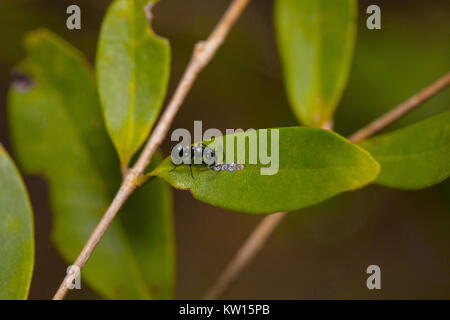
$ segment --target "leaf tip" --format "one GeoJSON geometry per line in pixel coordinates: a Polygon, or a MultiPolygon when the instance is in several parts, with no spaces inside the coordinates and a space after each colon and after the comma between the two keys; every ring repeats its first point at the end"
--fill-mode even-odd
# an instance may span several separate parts
{"type": "Polygon", "coordinates": [[[370,171],[374,174],[372,174],[369,180],[369,183],[375,181],[379,175],[381,171],[381,166],[380,164],[370,152],[364,148],[356,144],[351,143],[353,144],[352,145],[356,147],[367,156],[368,162],[370,162],[371,166],[372,166],[373,170],[370,171]]]}
{"type": "Polygon", "coordinates": [[[27,33],[24,38],[25,47],[28,49],[34,46],[38,43],[44,38],[49,37],[51,37],[51,32],[46,28],[42,27],[37,29],[36,29],[27,33]]]}

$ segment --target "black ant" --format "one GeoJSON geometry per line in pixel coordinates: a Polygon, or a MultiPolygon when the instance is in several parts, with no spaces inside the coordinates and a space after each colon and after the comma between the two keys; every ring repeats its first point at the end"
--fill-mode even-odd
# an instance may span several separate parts
{"type": "MultiPolygon", "coordinates": [[[[185,153],[190,156],[189,166],[190,168],[190,172],[193,179],[194,177],[192,170],[192,163],[194,160],[194,163],[199,162],[198,164],[205,164],[208,168],[212,169],[215,165],[217,161],[217,156],[215,151],[203,143],[200,143],[195,146],[188,147],[184,147],[181,145],[176,146],[172,153],[173,154],[178,155],[179,159],[185,158],[185,153]],[[205,160],[206,157],[207,163],[205,160]]],[[[170,172],[176,169],[177,166],[182,165],[180,164],[174,164],[174,168],[169,171],[170,172]]]]}

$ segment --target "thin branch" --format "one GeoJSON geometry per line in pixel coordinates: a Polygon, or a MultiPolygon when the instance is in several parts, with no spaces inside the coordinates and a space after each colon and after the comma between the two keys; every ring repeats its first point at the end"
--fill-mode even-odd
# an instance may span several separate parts
{"type": "Polygon", "coordinates": [[[348,140],[352,142],[357,142],[375,134],[408,113],[445,88],[450,85],[450,72],[449,72],[421,91],[402,103],[392,110],[380,117],[350,136],[348,140]]]}
{"type": "Polygon", "coordinates": [[[152,156],[164,139],[177,112],[185,97],[192,86],[198,74],[210,61],[219,47],[223,42],[231,27],[251,0],[234,0],[229,7],[219,22],[206,41],[197,43],[191,60],[173,96],[154,131],[134,167],[133,170],[142,173],[150,162],[152,156]]]}
{"type": "MultiPolygon", "coordinates": [[[[242,247],[241,247],[214,284],[205,295],[202,299],[206,300],[212,300],[226,293],[242,272],[242,271],[254,258],[263,248],[268,239],[287,214],[287,212],[278,212],[267,216],[262,220],[256,228],[250,235],[242,247]]],[[[322,125],[322,129],[329,130],[333,130],[334,120],[332,119],[322,125]]]]}
{"type": "MultiPolygon", "coordinates": [[[[248,4],[250,0],[233,0],[223,16],[216,26],[206,41],[200,42],[196,45],[191,59],[167,107],[162,115],[143,150],[134,166],[126,172],[124,179],[114,199],[95,229],[76,260],[74,264],[81,269],[87,262],[95,248],[121,207],[138,186],[138,182],[150,162],[153,155],[160,145],[165,137],[176,114],[200,71],[210,62],[218,48],[223,42],[232,26],[248,4]]],[[[67,274],[53,298],[55,300],[60,300],[64,298],[68,290],[68,286],[74,279],[74,274],[67,274]]]]}
{"type": "MultiPolygon", "coordinates": [[[[216,299],[224,294],[236,280],[245,268],[262,248],[270,236],[286,215],[286,211],[266,216],[250,235],[245,243],[238,251],[221,274],[216,282],[202,299],[216,299]]],[[[365,127],[364,127],[348,138],[353,143],[361,140],[370,136],[389,125],[421,104],[431,97],[439,92],[449,85],[450,81],[450,73],[447,73],[429,86],[406,101],[374,121],[365,127]]],[[[324,129],[332,130],[332,121],[323,126],[324,129]]]]}
{"type": "Polygon", "coordinates": [[[234,258],[230,262],[218,279],[216,283],[209,290],[203,299],[208,300],[216,299],[218,297],[222,295],[230,288],[242,271],[248,264],[264,246],[269,237],[277,226],[278,226],[286,215],[286,211],[269,215],[263,219],[244,244],[239,250],[234,258]]]}

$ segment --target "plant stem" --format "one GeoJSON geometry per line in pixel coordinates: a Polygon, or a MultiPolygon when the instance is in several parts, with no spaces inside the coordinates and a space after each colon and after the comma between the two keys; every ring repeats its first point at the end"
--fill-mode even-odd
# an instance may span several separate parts
{"type": "MultiPolygon", "coordinates": [[[[205,295],[203,298],[209,300],[216,299],[224,294],[236,280],[242,272],[245,267],[250,263],[259,251],[261,251],[270,236],[286,215],[288,212],[279,212],[265,217],[250,235],[246,241],[229,263],[218,279],[205,295]]],[[[348,138],[353,143],[357,142],[370,136],[394,122],[445,88],[450,84],[450,73],[446,74],[424,89],[404,102],[366,126],[359,130],[348,138]]],[[[328,123],[321,128],[332,130],[332,121],[328,123]]]]}
{"type": "Polygon", "coordinates": [[[252,233],[242,247],[238,251],[235,256],[230,262],[216,282],[205,295],[203,299],[208,300],[216,299],[218,297],[224,294],[236,280],[243,270],[253,259],[256,255],[264,246],[269,237],[277,226],[278,226],[286,215],[286,211],[277,213],[271,214],[264,218],[252,233]]]}
{"type": "MultiPolygon", "coordinates": [[[[258,252],[262,250],[269,237],[286,216],[287,212],[278,212],[267,216],[262,220],[256,228],[250,235],[245,243],[238,251],[233,259],[229,263],[223,272],[215,283],[204,296],[202,300],[212,300],[224,294],[236,280],[243,270],[254,258],[258,252]]],[[[334,120],[332,119],[322,125],[322,129],[329,130],[333,130],[334,120]]]]}
{"type": "MultiPolygon", "coordinates": [[[[95,248],[121,207],[138,186],[138,181],[150,162],[153,155],[160,145],[167,133],[174,118],[200,71],[210,62],[218,48],[223,42],[232,26],[248,4],[250,0],[233,0],[220,20],[206,41],[199,42],[195,47],[192,57],[169,103],[157,124],[135,165],[131,169],[127,170],[122,183],[115,197],[104,215],[89,238],[74,264],[81,269],[87,262],[95,248]]],[[[68,290],[68,286],[74,279],[74,274],[67,274],[53,298],[55,300],[60,300],[64,298],[68,290]]]]}
{"type": "Polygon", "coordinates": [[[360,141],[368,137],[373,135],[408,113],[445,88],[450,85],[450,72],[449,72],[434,82],[424,89],[385,114],[351,135],[348,139],[349,141],[354,142],[360,141]]]}

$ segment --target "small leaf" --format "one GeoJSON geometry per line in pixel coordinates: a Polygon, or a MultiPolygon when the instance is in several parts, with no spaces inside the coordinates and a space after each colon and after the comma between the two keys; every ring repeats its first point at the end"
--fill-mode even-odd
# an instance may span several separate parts
{"type": "Polygon", "coordinates": [[[438,183],[449,177],[450,173],[450,112],[446,112],[434,116],[410,126],[361,142],[360,145],[369,151],[380,164],[382,169],[376,183],[394,188],[405,189],[421,189],[438,183]]]}
{"type": "MultiPolygon", "coordinates": [[[[170,59],[170,46],[166,40],[155,35],[150,28],[144,9],[145,0],[116,0],[111,4],[103,21],[99,40],[96,67],[98,86],[107,128],[123,166],[127,166],[132,156],[142,144],[148,135],[159,114],[166,91],[169,77],[170,59]]],[[[156,1],[150,1],[152,5],[156,1]]]]}
{"type": "MultiPolygon", "coordinates": [[[[74,261],[115,195],[121,181],[120,166],[113,147],[105,129],[92,72],[79,52],[54,34],[43,30],[32,33],[27,39],[28,58],[20,66],[21,72],[33,83],[25,90],[14,83],[9,92],[9,118],[12,140],[16,149],[19,162],[27,174],[42,174],[48,181],[53,220],[52,240],[58,250],[69,264],[74,261]]],[[[153,181],[134,194],[119,212],[81,273],[81,279],[103,296],[112,299],[164,299],[172,297],[174,277],[174,250],[171,206],[169,188],[163,181],[153,181]]]]}
{"type": "Polygon", "coordinates": [[[276,0],[274,10],[275,14],[274,18],[279,52],[284,73],[285,85],[292,109],[301,123],[309,126],[320,127],[332,118],[347,81],[351,64],[356,36],[357,10],[357,0],[276,0]]]}
{"type": "MultiPolygon", "coordinates": [[[[254,164],[245,164],[244,170],[232,172],[225,171],[215,172],[204,165],[193,165],[193,179],[190,173],[189,165],[180,165],[175,170],[170,156],[152,173],[164,179],[176,188],[190,189],[194,197],[204,202],[227,209],[250,213],[270,213],[280,211],[289,211],[312,205],[345,191],[360,188],[375,179],[379,170],[379,166],[369,153],[357,146],[350,143],[339,135],[326,130],[301,127],[279,128],[279,158],[278,173],[271,175],[261,175],[261,158],[254,164]]],[[[227,144],[229,139],[235,139],[234,146],[243,133],[236,133],[225,138],[227,144]]],[[[246,143],[246,160],[248,156],[249,143],[246,143]]],[[[262,130],[256,130],[260,140],[262,130]]],[[[271,155],[277,152],[269,149],[271,155]]],[[[227,163],[232,162],[227,159],[227,163]]]]}
{"type": "Polygon", "coordinates": [[[7,153],[0,144],[0,300],[7,300],[26,299],[29,291],[33,268],[34,257],[33,216],[31,207],[25,186],[18,171],[7,153]]]}

